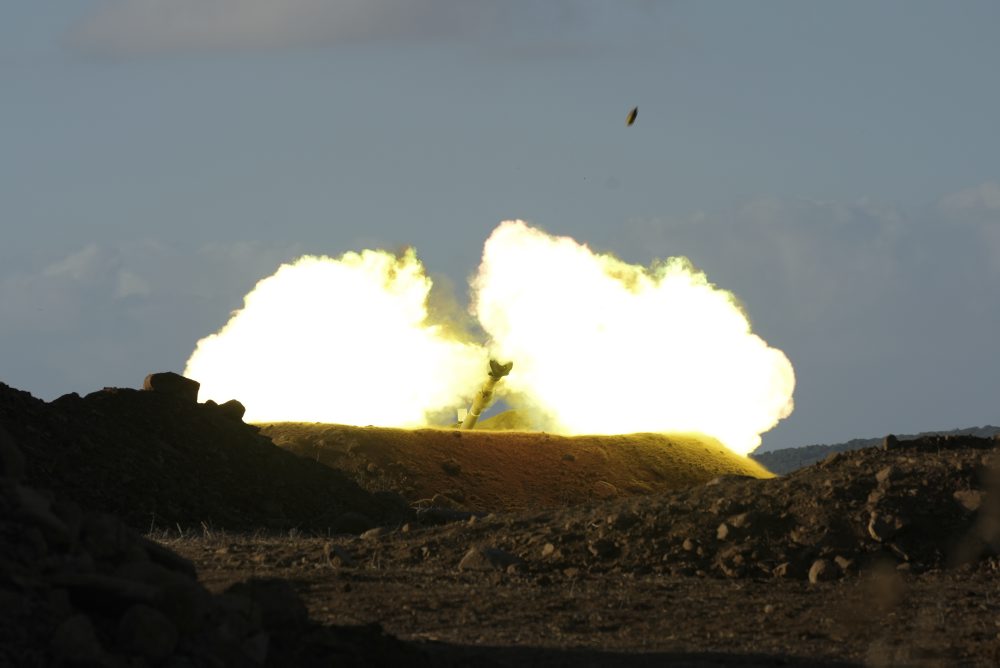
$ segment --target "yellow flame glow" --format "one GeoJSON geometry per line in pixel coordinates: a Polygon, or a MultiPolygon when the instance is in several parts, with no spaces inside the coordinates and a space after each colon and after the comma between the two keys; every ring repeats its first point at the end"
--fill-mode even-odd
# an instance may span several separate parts
{"type": "Polygon", "coordinates": [[[462,404],[482,382],[487,354],[480,346],[451,340],[441,327],[427,323],[427,300],[432,284],[412,250],[398,257],[382,251],[348,253],[339,258],[305,256],[258,283],[221,331],[199,341],[185,368],[185,375],[201,382],[200,399],[220,402],[237,397],[246,407],[247,421],[312,421],[358,425],[423,426],[428,413],[462,404]]]}
{"type": "Polygon", "coordinates": [[[738,454],[746,454],[760,443],[760,435],[791,413],[795,374],[786,356],[752,333],[748,319],[731,293],[716,288],[684,258],[674,258],[647,269],[625,263],[613,257],[595,253],[571,239],[553,237],[518,220],[502,223],[486,242],[482,263],[474,283],[474,312],[490,337],[493,356],[516,363],[505,383],[508,391],[516,392],[549,416],[556,431],[573,434],[598,434],[652,432],[698,432],[716,437],[738,454]]]}
{"type": "Polygon", "coordinates": [[[184,374],[201,382],[201,398],[221,402],[236,397],[247,407],[247,421],[312,421],[359,425],[423,427],[432,413],[464,407],[485,379],[488,357],[514,362],[514,369],[497,387],[497,394],[541,417],[544,428],[569,435],[650,432],[699,432],[715,437],[741,455],[759,445],[760,435],[791,413],[795,374],[786,356],[752,333],[750,323],[733,295],[714,286],[684,258],[672,258],[647,269],[593,251],[569,238],[551,236],[518,220],[502,223],[487,240],[478,274],[473,280],[473,311],[490,339],[488,347],[454,340],[441,325],[428,322],[427,302],[432,283],[412,250],[398,256],[381,251],[350,252],[339,258],[305,256],[258,283],[222,331],[199,341],[184,374]]]}

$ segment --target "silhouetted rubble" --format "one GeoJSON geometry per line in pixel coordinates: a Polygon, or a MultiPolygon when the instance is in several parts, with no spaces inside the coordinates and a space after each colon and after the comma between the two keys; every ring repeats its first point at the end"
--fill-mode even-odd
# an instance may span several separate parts
{"type": "Polygon", "coordinates": [[[221,405],[196,403],[197,383],[176,374],[150,374],[143,384],[151,390],[109,388],[81,397],[72,393],[47,403],[0,383],[0,417],[26,453],[26,482],[52,490],[88,508],[113,514],[136,530],[198,526],[213,530],[259,530],[360,531],[380,524],[405,522],[411,515],[404,499],[391,493],[370,494],[343,473],[293,455],[273,445],[256,427],[242,423],[243,406],[234,400],[221,405]]]}
{"type": "Polygon", "coordinates": [[[194,666],[328,665],[335,658],[339,665],[427,664],[424,655],[371,627],[358,629],[325,628],[310,622],[304,604],[289,583],[279,580],[249,580],[229,587],[225,593],[212,595],[197,581],[193,564],[168,549],[137,534],[111,515],[87,512],[67,500],[24,484],[16,444],[0,425],[0,581],[0,665],[25,667],[59,665],[127,666],[149,665],[194,666]]]}
{"type": "MultiPolygon", "coordinates": [[[[161,391],[153,381],[151,391],[108,389],[82,397],[70,394],[48,404],[0,383],[0,665],[216,666],[293,665],[491,665],[522,665],[527,655],[542,665],[568,665],[606,658],[625,665],[647,665],[635,642],[673,649],[659,657],[695,665],[795,665],[846,658],[874,665],[992,665],[1000,654],[995,584],[1000,568],[1000,437],[952,436],[884,439],[874,447],[830,454],[823,461],[775,479],[730,475],[662,494],[624,489],[580,503],[499,514],[463,510],[458,488],[414,512],[393,488],[368,493],[335,469],[281,450],[240,419],[239,407],[192,402],[190,392],[161,391]],[[444,637],[470,646],[405,644],[444,637]],[[576,653],[582,647],[627,650],[616,654],[576,653]],[[500,649],[472,647],[483,642],[504,644],[500,649]]],[[[448,480],[484,474],[465,464],[448,480]]]]}

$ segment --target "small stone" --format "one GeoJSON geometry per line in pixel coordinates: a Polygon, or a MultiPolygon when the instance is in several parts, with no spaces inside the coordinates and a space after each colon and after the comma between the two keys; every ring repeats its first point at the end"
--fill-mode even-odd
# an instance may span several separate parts
{"type": "Polygon", "coordinates": [[[814,584],[820,582],[831,580],[835,578],[835,572],[828,560],[824,559],[818,559],[814,561],[809,570],[808,577],[810,583],[814,584]]]}
{"type": "Polygon", "coordinates": [[[360,539],[368,541],[373,541],[377,540],[382,537],[385,533],[385,529],[381,527],[378,527],[367,530],[360,534],[360,539]]]}
{"type": "Polygon", "coordinates": [[[400,529],[401,533],[410,533],[412,530],[412,525],[409,523],[404,523],[400,529]]]}
{"type": "Polygon", "coordinates": [[[571,462],[576,460],[576,457],[571,453],[566,453],[562,455],[562,460],[564,461],[571,462]]]}
{"type": "Polygon", "coordinates": [[[974,512],[978,510],[982,504],[983,499],[985,495],[983,491],[979,490],[958,490],[954,492],[953,497],[958,502],[969,512],[974,512]]]}
{"type": "Polygon", "coordinates": [[[265,627],[271,629],[287,629],[299,626],[309,618],[307,608],[291,584],[287,580],[273,579],[254,579],[234,584],[226,590],[226,593],[247,597],[262,608],[262,621],[265,627]]]}
{"type": "Polygon", "coordinates": [[[770,604],[766,604],[763,609],[764,614],[769,614],[773,613],[775,609],[774,605],[770,604]]]}
{"type": "Polygon", "coordinates": [[[729,526],[724,522],[717,527],[717,539],[721,541],[727,538],[731,532],[729,526]]]}
{"type": "Polygon", "coordinates": [[[154,664],[162,661],[173,653],[178,640],[178,631],[166,616],[157,610],[146,605],[134,605],[125,612],[118,625],[118,643],[131,653],[139,654],[154,664]]]}
{"type": "Polygon", "coordinates": [[[500,549],[472,547],[464,555],[458,566],[459,571],[481,571],[502,570],[513,564],[521,562],[516,556],[500,549]]]}
{"type": "Polygon", "coordinates": [[[772,569],[772,575],[777,578],[784,578],[790,576],[791,566],[791,562],[784,562],[779,564],[772,569]]]}
{"type": "Polygon", "coordinates": [[[430,501],[430,506],[436,508],[441,508],[445,509],[458,510],[462,509],[462,505],[449,496],[440,493],[433,496],[430,501]]]}
{"type": "Polygon", "coordinates": [[[884,484],[888,482],[893,476],[895,472],[895,468],[891,465],[883,468],[876,473],[876,479],[879,484],[884,484]]]}
{"type": "Polygon", "coordinates": [[[200,388],[200,383],[173,372],[164,372],[160,373],[152,373],[146,376],[143,383],[143,390],[170,395],[191,403],[197,403],[198,392],[200,388]]]}
{"type": "Polygon", "coordinates": [[[244,655],[257,665],[264,665],[267,659],[270,637],[268,633],[261,631],[244,640],[241,646],[244,655]]]}
{"type": "Polygon", "coordinates": [[[602,538],[595,541],[591,541],[588,545],[589,552],[595,557],[602,559],[608,559],[616,557],[620,552],[619,548],[614,541],[606,538],[602,538]]]}
{"type": "Polygon", "coordinates": [[[332,568],[337,569],[345,567],[352,567],[356,564],[347,552],[338,546],[331,543],[326,543],[323,548],[324,557],[327,562],[332,568]]]}
{"type": "Polygon", "coordinates": [[[50,540],[60,543],[68,542],[71,537],[69,528],[51,511],[51,502],[44,496],[33,488],[21,485],[16,485],[15,490],[21,513],[42,530],[46,537],[50,540]]]}
{"type": "Polygon", "coordinates": [[[88,617],[82,614],[77,614],[62,622],[56,629],[51,640],[51,647],[53,655],[57,662],[90,665],[104,665],[105,652],[97,636],[93,625],[88,617]]]}
{"type": "Polygon", "coordinates": [[[169,619],[183,636],[192,633],[201,629],[214,610],[214,599],[205,588],[195,581],[186,581],[178,579],[172,584],[162,587],[156,595],[153,605],[169,619]]]}
{"type": "Polygon", "coordinates": [[[896,532],[902,525],[901,521],[893,516],[876,511],[872,511],[867,528],[869,535],[875,540],[879,542],[885,542],[892,538],[896,532]]]}
{"type": "Polygon", "coordinates": [[[231,419],[241,422],[245,414],[246,410],[244,405],[236,399],[232,399],[222,404],[218,407],[220,413],[231,419]]]}
{"type": "Polygon", "coordinates": [[[541,557],[546,558],[551,557],[555,553],[556,549],[552,543],[546,543],[543,547],[541,553],[541,557]]]}
{"type": "Polygon", "coordinates": [[[843,556],[839,555],[834,558],[834,561],[839,568],[840,568],[842,572],[847,572],[853,565],[854,561],[843,556]]]}
{"type": "Polygon", "coordinates": [[[441,466],[442,470],[447,474],[453,476],[458,476],[461,472],[461,466],[455,459],[451,458],[442,461],[441,466]]]}
{"type": "Polygon", "coordinates": [[[694,542],[689,538],[685,538],[682,544],[682,549],[689,552],[694,550],[696,546],[694,542]]]}

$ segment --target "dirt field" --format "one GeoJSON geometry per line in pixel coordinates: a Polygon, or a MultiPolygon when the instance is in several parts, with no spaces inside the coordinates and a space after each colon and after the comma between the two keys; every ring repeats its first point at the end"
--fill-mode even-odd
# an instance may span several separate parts
{"type": "Polygon", "coordinates": [[[844,453],[781,478],[738,466],[706,440],[642,435],[566,440],[544,435],[394,432],[323,425],[245,426],[232,411],[157,392],[114,389],[47,403],[0,384],[0,665],[255,665],[588,666],[721,665],[996,665],[1000,657],[1000,499],[997,468],[1000,440],[972,437],[928,438],[844,453]]]}

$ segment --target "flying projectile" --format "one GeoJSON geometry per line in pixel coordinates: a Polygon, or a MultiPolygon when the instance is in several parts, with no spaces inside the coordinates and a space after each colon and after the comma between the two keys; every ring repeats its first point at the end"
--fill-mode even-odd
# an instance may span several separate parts
{"type": "Polygon", "coordinates": [[[474,399],[472,404],[461,425],[462,429],[466,430],[473,429],[482,411],[488,404],[492,396],[495,385],[504,377],[508,375],[512,368],[513,362],[501,364],[492,358],[489,363],[490,368],[488,378],[474,399]]]}
{"type": "Polygon", "coordinates": [[[626,124],[627,127],[631,127],[634,123],[637,117],[638,107],[634,107],[629,113],[627,117],[626,124]]]}

